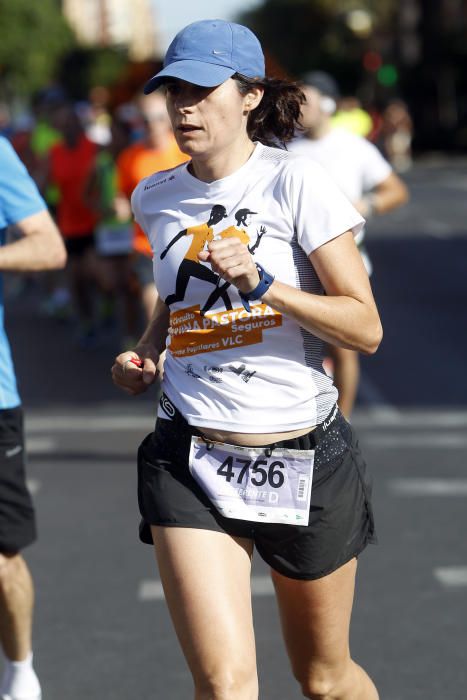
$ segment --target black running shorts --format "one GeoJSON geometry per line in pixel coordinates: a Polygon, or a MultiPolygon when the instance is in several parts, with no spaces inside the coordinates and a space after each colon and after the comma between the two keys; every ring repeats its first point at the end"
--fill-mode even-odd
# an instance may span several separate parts
{"type": "Polygon", "coordinates": [[[69,257],[76,258],[82,257],[89,249],[93,249],[95,245],[95,238],[94,233],[91,232],[86,234],[73,236],[64,239],[66,250],[69,257]]]}
{"type": "Polygon", "coordinates": [[[23,427],[23,415],[21,407],[10,409],[0,410],[0,553],[16,553],[35,540],[36,536],[35,516],[31,497],[26,485],[23,427]]]}
{"type": "Polygon", "coordinates": [[[315,448],[315,457],[309,521],[308,526],[300,526],[252,522],[223,517],[215,508],[189,472],[188,461],[191,436],[195,433],[177,411],[174,420],[157,419],[155,431],[145,438],[138,451],[138,496],[141,515],[140,540],[152,545],[151,525],[205,529],[252,539],[259,554],[271,568],[290,578],[305,580],[317,579],[332,572],[359,554],[368,544],[376,542],[371,502],[371,481],[361,454],[354,431],[339,411],[326,431],[314,431],[302,437],[275,443],[277,447],[306,450],[315,448]],[[321,432],[316,446],[316,435],[321,432]]]}

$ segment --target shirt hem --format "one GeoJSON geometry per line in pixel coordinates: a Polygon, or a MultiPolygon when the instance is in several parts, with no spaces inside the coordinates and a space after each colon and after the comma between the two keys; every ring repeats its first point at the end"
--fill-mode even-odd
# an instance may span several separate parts
{"type": "Polygon", "coordinates": [[[234,432],[248,434],[263,434],[292,431],[303,428],[311,428],[316,426],[316,421],[311,420],[309,415],[306,420],[296,421],[290,424],[274,424],[270,422],[263,424],[236,424],[231,421],[227,422],[203,418],[195,415],[188,414],[184,416],[189,425],[201,428],[208,428],[217,429],[230,432],[234,432]]]}

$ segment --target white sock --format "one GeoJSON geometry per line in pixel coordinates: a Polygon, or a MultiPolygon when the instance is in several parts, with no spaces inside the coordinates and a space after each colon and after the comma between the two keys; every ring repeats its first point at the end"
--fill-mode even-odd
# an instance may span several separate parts
{"type": "Polygon", "coordinates": [[[0,693],[2,697],[6,697],[12,700],[39,700],[41,692],[39,681],[33,667],[33,654],[31,651],[24,661],[12,661],[6,658],[3,676],[0,688],[0,693]]]}

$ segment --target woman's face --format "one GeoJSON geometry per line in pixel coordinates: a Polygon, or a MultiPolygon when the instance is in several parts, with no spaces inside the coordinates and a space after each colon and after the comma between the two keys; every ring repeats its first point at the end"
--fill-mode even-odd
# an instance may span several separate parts
{"type": "Polygon", "coordinates": [[[166,144],[168,136],[171,132],[171,126],[165,100],[163,95],[159,93],[153,93],[141,100],[141,110],[145,123],[150,143],[155,148],[162,147],[166,144]]]}
{"type": "Polygon", "coordinates": [[[306,102],[301,107],[301,111],[300,124],[306,129],[312,130],[319,126],[323,119],[323,114],[320,105],[321,94],[316,89],[310,86],[302,86],[301,88],[306,98],[306,102]]]}
{"type": "Polygon", "coordinates": [[[239,92],[236,82],[231,78],[215,88],[201,87],[175,78],[166,84],[167,107],[176,139],[181,150],[195,159],[205,159],[236,145],[240,140],[248,138],[246,126],[249,111],[259,104],[262,96],[262,90],[258,88],[244,95],[239,92]]]}

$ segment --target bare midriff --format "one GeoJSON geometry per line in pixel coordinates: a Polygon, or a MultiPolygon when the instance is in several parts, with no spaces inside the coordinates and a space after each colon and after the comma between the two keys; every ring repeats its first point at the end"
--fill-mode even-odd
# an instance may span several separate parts
{"type": "Polygon", "coordinates": [[[222,442],[242,446],[252,446],[250,447],[265,445],[298,437],[305,435],[314,429],[315,425],[291,431],[274,433],[259,433],[249,434],[218,430],[204,427],[197,427],[197,430],[206,438],[215,442],[222,442]]]}

